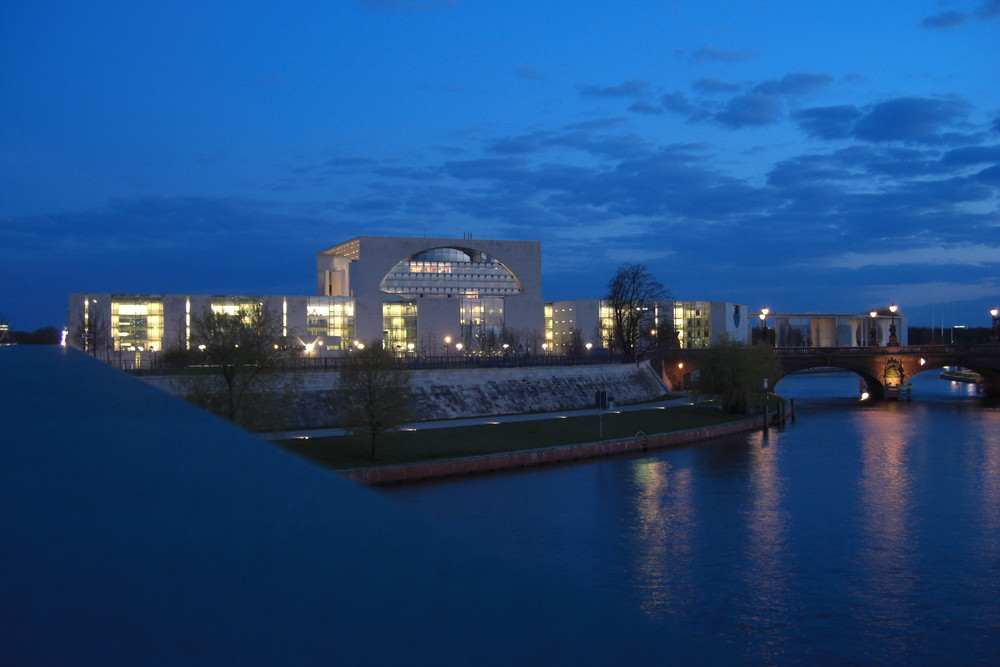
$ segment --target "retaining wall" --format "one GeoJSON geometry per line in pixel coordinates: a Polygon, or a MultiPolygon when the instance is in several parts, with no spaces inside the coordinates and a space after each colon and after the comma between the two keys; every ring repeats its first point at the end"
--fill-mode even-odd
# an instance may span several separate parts
{"type": "MultiPolygon", "coordinates": [[[[567,367],[487,368],[464,370],[412,370],[413,408],[418,421],[581,409],[593,406],[595,392],[602,389],[619,404],[637,403],[656,399],[666,393],[666,388],[647,362],[636,364],[617,364],[567,367]]],[[[289,430],[337,425],[338,419],[334,397],[337,375],[336,371],[309,371],[299,373],[296,381],[299,387],[294,407],[284,427],[289,430]]],[[[184,396],[183,378],[177,376],[143,376],[145,381],[175,395],[184,396]]]]}
{"type": "Polygon", "coordinates": [[[673,447],[709,439],[759,430],[762,426],[759,417],[722,425],[654,435],[513,452],[409,464],[353,469],[339,471],[340,475],[353,481],[378,485],[531,467],[673,447]]]}

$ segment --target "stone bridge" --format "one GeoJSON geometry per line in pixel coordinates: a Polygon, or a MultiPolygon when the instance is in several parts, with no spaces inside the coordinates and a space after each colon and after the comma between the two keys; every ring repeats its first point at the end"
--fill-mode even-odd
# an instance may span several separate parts
{"type": "MultiPolygon", "coordinates": [[[[839,368],[856,373],[865,381],[871,400],[883,400],[905,385],[912,377],[924,371],[948,367],[962,367],[979,373],[984,379],[984,390],[989,395],[1000,396],[1000,345],[992,343],[986,345],[970,346],[941,345],[873,347],[791,348],[774,348],[781,363],[782,376],[793,372],[815,368],[839,368]]],[[[689,385],[690,373],[698,370],[700,360],[709,350],[672,348],[664,351],[659,359],[661,375],[668,389],[680,389],[689,385]]],[[[776,385],[779,378],[769,378],[771,388],[776,385]]]]}

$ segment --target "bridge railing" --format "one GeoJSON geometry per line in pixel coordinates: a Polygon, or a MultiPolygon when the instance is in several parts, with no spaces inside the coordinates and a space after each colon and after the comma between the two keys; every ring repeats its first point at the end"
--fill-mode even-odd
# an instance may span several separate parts
{"type": "Polygon", "coordinates": [[[813,355],[864,355],[897,353],[912,354],[922,353],[927,354],[951,354],[959,352],[966,352],[974,349],[978,346],[962,347],[954,345],[923,345],[919,346],[903,346],[890,348],[886,346],[825,347],[778,347],[774,348],[776,354],[780,356],[813,355]]]}

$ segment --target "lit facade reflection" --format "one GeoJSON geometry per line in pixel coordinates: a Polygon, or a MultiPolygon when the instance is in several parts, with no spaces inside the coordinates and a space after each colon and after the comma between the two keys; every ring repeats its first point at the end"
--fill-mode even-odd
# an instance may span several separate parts
{"type": "Polygon", "coordinates": [[[983,420],[980,424],[981,436],[983,442],[981,459],[975,465],[979,472],[979,488],[980,500],[978,504],[982,520],[981,536],[982,546],[993,562],[1000,562],[1000,541],[996,537],[1000,532],[1000,409],[983,413],[983,420]]]}
{"type": "Polygon", "coordinates": [[[855,413],[861,435],[861,492],[862,532],[858,556],[867,574],[857,585],[854,594],[862,600],[865,614],[869,616],[868,633],[890,646],[897,645],[901,651],[907,648],[907,640],[894,631],[898,619],[914,614],[915,592],[912,587],[916,577],[912,555],[917,547],[912,527],[913,503],[913,487],[908,448],[912,435],[894,405],[855,413]]]}
{"type": "Polygon", "coordinates": [[[675,606],[682,600],[689,600],[691,594],[675,595],[677,586],[690,581],[688,565],[693,555],[692,532],[695,520],[695,511],[692,496],[692,478],[690,468],[674,469],[669,462],[644,459],[635,461],[632,468],[637,491],[634,495],[635,503],[635,523],[631,531],[635,544],[635,587],[640,593],[640,607],[646,614],[669,613],[683,613],[675,606]]]}
{"type": "Polygon", "coordinates": [[[769,635],[767,643],[778,642],[788,622],[783,617],[769,616],[766,622],[760,615],[760,609],[787,610],[787,573],[789,565],[786,561],[787,553],[787,511],[784,505],[784,487],[779,465],[780,451],[780,434],[776,432],[766,436],[761,433],[751,437],[749,474],[750,498],[746,522],[747,534],[746,556],[748,563],[745,580],[746,590],[745,608],[751,616],[745,620],[769,635]]]}

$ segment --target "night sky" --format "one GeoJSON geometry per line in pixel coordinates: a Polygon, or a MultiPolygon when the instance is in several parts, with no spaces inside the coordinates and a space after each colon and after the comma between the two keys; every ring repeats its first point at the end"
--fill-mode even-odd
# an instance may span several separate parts
{"type": "Polygon", "coordinates": [[[811,3],[800,0],[718,1],[326,0],[295,2],[82,1],[4,2],[0,7],[0,313],[19,331],[64,324],[69,292],[263,294],[314,294],[316,252],[360,234],[541,240],[545,299],[600,298],[611,275],[622,262],[644,262],[676,298],[732,301],[779,312],[860,312],[897,302],[913,324],[989,326],[988,308],[1000,304],[1000,0],[811,3]]]}

